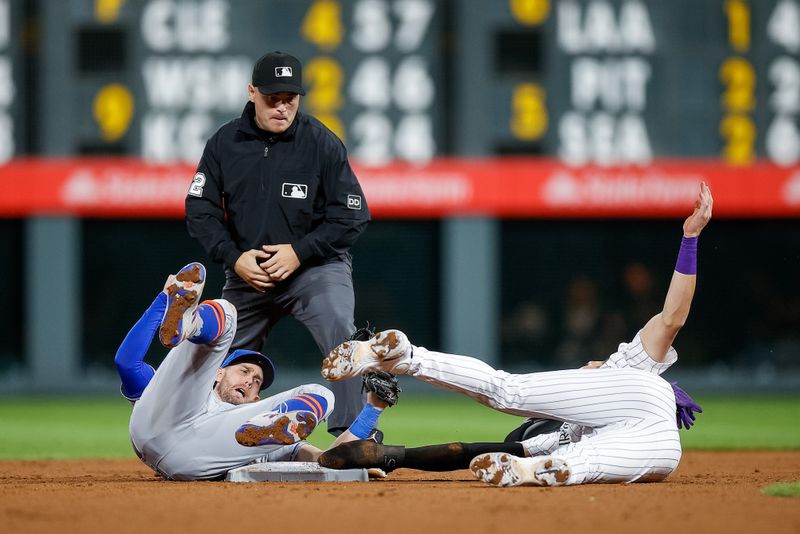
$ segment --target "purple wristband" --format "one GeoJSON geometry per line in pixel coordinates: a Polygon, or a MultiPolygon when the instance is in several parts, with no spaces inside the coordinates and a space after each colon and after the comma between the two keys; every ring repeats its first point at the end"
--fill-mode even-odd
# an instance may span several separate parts
{"type": "Polygon", "coordinates": [[[697,247],[698,237],[683,237],[681,243],[675,268],[676,271],[682,274],[691,275],[697,275],[697,247]]]}

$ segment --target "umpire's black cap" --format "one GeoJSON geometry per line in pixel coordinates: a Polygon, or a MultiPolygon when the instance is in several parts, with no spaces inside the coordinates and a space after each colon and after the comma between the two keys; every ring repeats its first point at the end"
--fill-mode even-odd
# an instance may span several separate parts
{"type": "Polygon", "coordinates": [[[282,92],[287,92],[306,95],[302,85],[302,66],[299,60],[291,55],[276,51],[266,54],[258,59],[254,66],[252,77],[252,85],[258,88],[261,93],[265,95],[282,92]]]}
{"type": "Polygon", "coordinates": [[[275,369],[274,365],[268,357],[261,353],[256,351],[244,349],[237,349],[229,354],[224,360],[220,366],[222,368],[235,364],[242,363],[251,363],[261,366],[264,377],[260,388],[261,392],[273,383],[275,375],[275,369]]]}

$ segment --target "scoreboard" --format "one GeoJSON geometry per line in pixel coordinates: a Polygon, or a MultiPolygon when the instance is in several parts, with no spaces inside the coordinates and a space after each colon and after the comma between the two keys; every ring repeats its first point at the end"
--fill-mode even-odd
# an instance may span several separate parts
{"type": "MultiPolygon", "coordinates": [[[[279,49],[297,55],[304,64],[304,110],[319,117],[344,140],[354,158],[370,166],[399,161],[425,163],[439,156],[526,154],[555,157],[568,165],[647,165],[657,158],[690,157],[718,158],[732,165],[747,165],[763,158],[786,167],[800,161],[800,0],[414,0],[44,0],[42,9],[49,35],[42,45],[40,79],[51,98],[66,89],[71,105],[50,111],[75,127],[61,132],[55,153],[117,153],[137,155],[154,162],[196,161],[205,141],[219,125],[241,112],[253,62],[263,53],[279,49]],[[58,74],[66,79],[46,81],[58,74]]],[[[0,0],[0,45],[9,51],[9,0],[0,0]]],[[[8,91],[0,90],[0,106],[8,102],[8,91]]]]}

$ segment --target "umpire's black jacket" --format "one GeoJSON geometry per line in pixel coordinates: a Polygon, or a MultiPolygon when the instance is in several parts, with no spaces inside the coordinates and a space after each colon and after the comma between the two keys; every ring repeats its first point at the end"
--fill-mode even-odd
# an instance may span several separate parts
{"type": "Polygon", "coordinates": [[[254,118],[254,104],[248,103],[240,117],[222,126],[208,141],[186,199],[186,220],[190,235],[199,240],[213,260],[221,262],[232,271],[242,252],[269,244],[290,243],[302,264],[317,263],[323,260],[348,256],[350,248],[369,222],[370,214],[359,183],[349,164],[345,147],[339,139],[317,119],[299,112],[288,130],[278,136],[257,128],[254,118]]]}

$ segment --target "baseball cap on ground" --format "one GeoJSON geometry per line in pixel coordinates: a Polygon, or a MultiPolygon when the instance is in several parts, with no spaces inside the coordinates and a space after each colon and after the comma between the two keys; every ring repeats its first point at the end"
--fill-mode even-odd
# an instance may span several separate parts
{"type": "Polygon", "coordinates": [[[235,364],[242,363],[252,363],[260,366],[263,372],[264,378],[260,388],[262,391],[268,387],[273,383],[275,375],[275,369],[273,364],[268,357],[258,352],[244,349],[237,349],[229,354],[224,360],[220,366],[222,368],[235,364]]]}
{"type": "Polygon", "coordinates": [[[266,95],[281,92],[287,92],[305,95],[305,91],[302,87],[302,66],[299,60],[291,55],[276,51],[264,55],[255,62],[252,77],[252,85],[258,88],[261,93],[266,95]]]}

